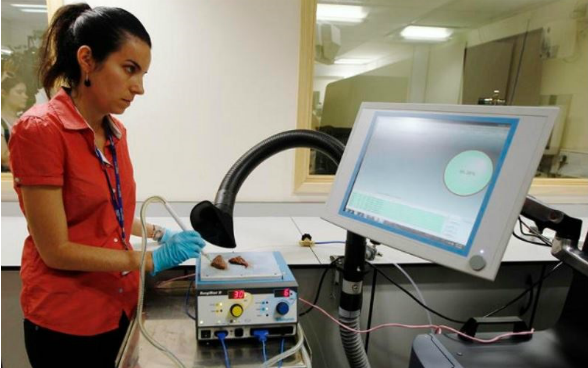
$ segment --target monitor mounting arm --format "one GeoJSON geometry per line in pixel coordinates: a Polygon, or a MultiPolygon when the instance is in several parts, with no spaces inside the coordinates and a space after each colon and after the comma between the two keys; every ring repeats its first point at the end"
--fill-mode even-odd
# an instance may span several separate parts
{"type": "Polygon", "coordinates": [[[552,249],[551,251],[554,256],[588,277],[588,251],[585,244],[582,250],[578,248],[582,224],[582,221],[576,218],[571,217],[560,211],[547,206],[528,195],[521,211],[522,215],[535,222],[540,233],[546,228],[557,231],[552,242],[552,249]]]}

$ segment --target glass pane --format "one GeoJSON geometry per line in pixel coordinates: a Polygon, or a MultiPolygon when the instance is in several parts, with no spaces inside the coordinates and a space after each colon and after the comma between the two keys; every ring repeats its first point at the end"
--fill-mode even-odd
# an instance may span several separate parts
{"type": "MultiPolygon", "coordinates": [[[[316,23],[313,104],[311,128],[328,133],[346,143],[361,102],[398,102],[538,106],[557,105],[562,111],[552,134],[537,173],[537,177],[588,178],[588,97],[588,42],[586,22],[586,1],[563,0],[559,1],[537,0],[514,1],[442,0],[417,1],[377,0],[368,2],[318,1],[316,23]]],[[[312,151],[309,172],[316,175],[333,175],[337,168],[324,155],[312,151]]]]}
{"type": "Polygon", "coordinates": [[[1,68],[2,76],[1,84],[2,96],[2,172],[8,172],[9,153],[7,143],[10,138],[10,129],[21,114],[35,104],[45,102],[47,99],[39,84],[36,71],[37,59],[37,51],[41,43],[42,35],[46,28],[48,23],[46,2],[39,0],[24,0],[16,2],[2,0],[1,68]]]}

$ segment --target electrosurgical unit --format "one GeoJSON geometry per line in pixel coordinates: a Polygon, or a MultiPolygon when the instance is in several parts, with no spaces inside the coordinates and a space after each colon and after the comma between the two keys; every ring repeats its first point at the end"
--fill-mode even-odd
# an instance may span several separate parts
{"type": "Polygon", "coordinates": [[[220,256],[227,259],[239,256],[247,261],[247,266],[227,263],[225,269],[214,268],[208,260],[200,258],[198,261],[196,277],[196,326],[198,341],[216,340],[219,333],[224,332],[227,339],[241,339],[254,337],[256,331],[267,331],[267,337],[295,335],[298,318],[297,307],[298,285],[280,252],[240,252],[210,254],[211,259],[220,256]]]}

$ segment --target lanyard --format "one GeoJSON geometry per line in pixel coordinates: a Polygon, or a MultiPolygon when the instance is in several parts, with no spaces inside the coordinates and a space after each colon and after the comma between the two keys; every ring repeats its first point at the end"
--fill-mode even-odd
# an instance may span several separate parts
{"type": "Polygon", "coordinates": [[[108,185],[111,196],[111,202],[114,208],[117,219],[121,230],[122,242],[126,250],[129,250],[126,241],[126,233],[124,225],[124,218],[122,194],[120,180],[119,168],[118,166],[116,150],[112,136],[108,128],[106,131],[106,135],[110,143],[110,148],[112,155],[114,169],[116,182],[116,192],[114,189],[110,180],[106,167],[106,163],[104,158],[97,147],[95,145],[95,154],[101,163],[108,185]]]}

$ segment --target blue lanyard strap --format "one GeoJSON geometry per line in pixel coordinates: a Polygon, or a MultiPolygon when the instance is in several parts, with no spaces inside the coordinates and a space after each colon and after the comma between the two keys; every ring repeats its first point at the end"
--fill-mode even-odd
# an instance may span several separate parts
{"type": "Polygon", "coordinates": [[[114,189],[110,180],[106,167],[106,163],[98,148],[95,145],[95,153],[102,165],[103,169],[108,185],[111,196],[111,202],[114,208],[118,223],[121,230],[122,240],[125,249],[129,250],[126,240],[126,233],[124,225],[124,216],[122,194],[120,180],[120,174],[117,159],[116,150],[113,139],[108,129],[106,129],[106,135],[110,143],[110,150],[111,150],[116,182],[116,192],[114,189]]]}

